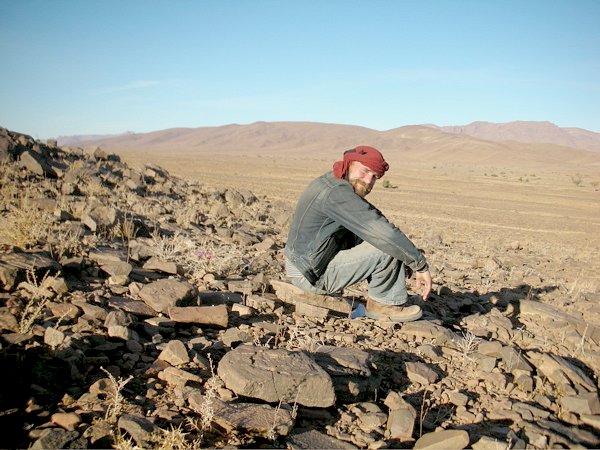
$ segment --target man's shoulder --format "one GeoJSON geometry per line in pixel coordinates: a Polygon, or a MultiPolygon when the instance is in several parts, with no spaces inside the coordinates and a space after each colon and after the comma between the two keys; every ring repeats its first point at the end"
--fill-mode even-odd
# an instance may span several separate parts
{"type": "Polygon", "coordinates": [[[319,197],[328,203],[332,203],[336,204],[340,202],[346,202],[355,199],[361,199],[354,192],[350,184],[344,179],[340,179],[334,176],[332,171],[330,171],[314,179],[310,184],[306,190],[306,194],[319,197]]]}
{"type": "Polygon", "coordinates": [[[340,179],[334,176],[332,171],[329,171],[318,177],[312,182],[317,183],[321,183],[331,188],[340,186],[344,186],[348,184],[346,180],[340,179]]]}

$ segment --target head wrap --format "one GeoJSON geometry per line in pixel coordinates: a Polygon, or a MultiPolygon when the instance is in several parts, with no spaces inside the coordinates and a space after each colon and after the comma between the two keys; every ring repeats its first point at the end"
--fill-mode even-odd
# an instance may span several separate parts
{"type": "Polygon", "coordinates": [[[381,178],[389,168],[388,164],[384,159],[381,153],[375,148],[368,146],[359,146],[344,152],[343,161],[336,161],[333,166],[333,172],[335,177],[342,179],[347,175],[349,166],[352,161],[358,161],[377,173],[378,178],[381,178]]]}

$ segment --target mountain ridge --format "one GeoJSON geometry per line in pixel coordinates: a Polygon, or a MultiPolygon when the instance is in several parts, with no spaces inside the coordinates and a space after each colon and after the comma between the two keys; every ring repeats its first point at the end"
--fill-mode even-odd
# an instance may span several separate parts
{"type": "Polygon", "coordinates": [[[466,125],[443,126],[427,125],[453,134],[464,134],[478,138],[497,142],[502,141],[513,141],[529,143],[546,143],[559,145],[591,151],[600,152],[600,134],[583,128],[567,127],[560,127],[549,121],[517,121],[502,123],[497,123],[481,121],[476,121],[466,125]]]}
{"type": "Polygon", "coordinates": [[[549,121],[516,121],[500,123],[481,121],[475,121],[465,125],[458,125],[440,126],[433,124],[406,125],[382,131],[356,125],[350,125],[314,122],[270,122],[259,121],[246,125],[232,123],[218,126],[202,127],[177,127],[143,133],[128,131],[119,134],[59,136],[57,139],[60,145],[75,145],[120,138],[130,136],[180,131],[185,133],[197,130],[233,130],[238,128],[258,126],[267,127],[271,124],[299,124],[306,132],[306,125],[318,127],[343,127],[349,129],[358,129],[378,134],[386,134],[398,129],[405,129],[411,127],[425,127],[440,130],[452,134],[465,135],[494,142],[511,141],[530,143],[552,144],[590,151],[600,152],[600,133],[577,127],[560,127],[549,121]]]}
{"type": "MultiPolygon", "coordinates": [[[[527,143],[516,140],[497,141],[472,136],[466,133],[449,132],[432,125],[408,125],[384,131],[379,131],[355,125],[330,124],[315,122],[257,122],[247,125],[232,124],[214,127],[182,128],[173,128],[145,133],[132,133],[85,141],[78,140],[77,145],[99,146],[116,152],[143,151],[149,154],[167,153],[173,155],[202,155],[219,154],[236,155],[253,154],[268,157],[285,157],[298,154],[313,158],[338,158],[341,151],[360,145],[370,145],[381,149],[388,160],[396,162],[425,162],[470,165],[491,165],[503,166],[526,165],[530,167],[555,167],[571,166],[600,167],[600,153],[552,143],[527,143]]],[[[69,145],[68,141],[62,140],[59,145],[69,145]]]]}

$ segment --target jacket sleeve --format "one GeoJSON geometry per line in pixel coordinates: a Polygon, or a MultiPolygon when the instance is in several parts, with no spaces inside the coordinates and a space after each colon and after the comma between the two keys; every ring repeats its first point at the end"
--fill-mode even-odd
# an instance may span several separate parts
{"type": "Polygon", "coordinates": [[[351,186],[340,185],[332,189],[324,205],[326,209],[323,213],[327,214],[331,219],[336,221],[363,240],[384,252],[402,261],[414,271],[422,271],[427,269],[427,262],[424,256],[404,233],[393,224],[377,209],[367,201],[355,194],[351,186]]]}

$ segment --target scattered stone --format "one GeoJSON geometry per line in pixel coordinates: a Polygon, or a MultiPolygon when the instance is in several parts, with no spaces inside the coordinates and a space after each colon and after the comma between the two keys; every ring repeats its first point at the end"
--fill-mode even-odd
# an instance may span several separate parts
{"type": "Polygon", "coordinates": [[[404,323],[399,332],[400,334],[412,336],[425,340],[433,340],[434,344],[441,345],[448,344],[457,341],[459,338],[455,333],[441,326],[434,323],[422,320],[412,322],[404,323]]]}
{"type": "Polygon", "coordinates": [[[181,387],[190,382],[194,382],[201,383],[203,379],[198,376],[184,370],[173,367],[168,367],[158,373],[158,378],[165,381],[169,384],[174,386],[181,387]]]}
{"type": "Polygon", "coordinates": [[[536,352],[529,352],[530,360],[536,367],[537,370],[551,381],[557,388],[561,392],[568,395],[575,395],[579,392],[595,392],[596,388],[595,383],[579,369],[560,356],[536,352]]]}
{"type": "Polygon", "coordinates": [[[16,332],[18,329],[18,323],[17,319],[14,314],[10,313],[7,309],[0,309],[0,330],[7,330],[16,332]]]}
{"type": "Polygon", "coordinates": [[[319,347],[314,353],[314,358],[317,363],[331,374],[338,375],[355,375],[369,377],[372,375],[371,369],[374,367],[373,358],[368,352],[357,349],[341,347],[329,346],[324,345],[319,347]]]}
{"type": "Polygon", "coordinates": [[[600,430],[600,415],[581,414],[583,415],[580,415],[580,420],[585,424],[591,426],[597,430],[600,430]]]}
{"type": "Polygon", "coordinates": [[[435,382],[439,379],[439,375],[432,369],[426,364],[418,362],[406,362],[406,369],[407,375],[410,380],[423,386],[427,386],[435,382]]]}
{"type": "Polygon", "coordinates": [[[460,392],[452,391],[448,392],[447,392],[450,404],[451,403],[457,406],[466,406],[469,400],[468,396],[460,392]]]}
{"type": "Polygon", "coordinates": [[[124,277],[124,279],[128,279],[127,278],[133,269],[132,265],[126,262],[122,261],[118,261],[107,263],[101,266],[102,271],[106,273],[111,277],[124,277]]]}
{"type": "Polygon", "coordinates": [[[139,341],[139,335],[133,330],[125,326],[117,325],[112,325],[107,328],[107,334],[111,337],[120,339],[124,341],[134,340],[135,341],[139,341]]]}
{"type": "Polygon", "coordinates": [[[597,393],[593,392],[589,392],[574,396],[567,396],[560,398],[559,402],[562,408],[566,411],[575,413],[581,415],[600,415],[600,402],[597,393]]]}
{"type": "Polygon", "coordinates": [[[477,352],[483,355],[490,356],[499,357],[501,356],[501,352],[503,348],[502,343],[498,341],[493,340],[491,341],[483,341],[479,343],[477,348],[477,352]]]}
{"type": "Polygon", "coordinates": [[[207,399],[199,391],[194,391],[188,395],[189,406],[195,411],[201,413],[205,411],[207,407],[211,408],[214,416],[213,421],[220,427],[228,432],[238,429],[250,431],[259,435],[266,436],[272,432],[278,435],[284,436],[288,434],[292,428],[293,422],[289,411],[282,408],[276,408],[269,405],[248,403],[232,403],[224,402],[217,398],[207,399]]]}
{"type": "Polygon", "coordinates": [[[143,301],[157,312],[166,313],[170,307],[179,306],[185,301],[193,299],[197,294],[196,289],[190,283],[173,279],[165,279],[155,281],[143,287],[138,294],[143,301]]]}
{"type": "Polygon", "coordinates": [[[108,301],[109,306],[128,312],[141,316],[156,316],[157,312],[152,308],[145,303],[141,301],[133,300],[125,298],[117,297],[111,297],[108,301]]]}
{"type": "Polygon", "coordinates": [[[176,275],[178,272],[178,268],[176,263],[172,261],[166,261],[159,259],[155,257],[151,257],[142,267],[146,270],[153,270],[169,274],[176,275]]]}
{"type": "Polygon", "coordinates": [[[51,417],[51,421],[55,424],[66,430],[71,431],[75,430],[80,423],[82,422],[81,418],[78,414],[74,413],[54,413],[51,417]]]}
{"type": "Polygon", "coordinates": [[[226,353],[219,363],[218,368],[218,374],[225,383],[226,387],[239,395],[252,398],[256,398],[269,402],[277,402],[281,401],[291,403],[296,402],[301,405],[312,407],[328,407],[333,405],[335,401],[335,393],[332,381],[328,374],[304,353],[281,350],[275,350],[247,345],[242,345],[226,353]]]}
{"type": "MultiPolygon", "coordinates": [[[[18,205],[12,191],[32,194],[23,212],[52,214],[52,238],[41,233],[19,248],[4,244],[0,250],[0,345],[7,367],[2,417],[19,432],[3,434],[8,448],[113,448],[117,428],[139,448],[152,447],[151,434],[183,423],[191,413],[211,418],[214,432],[201,435],[205,447],[272,445],[290,448],[368,448],[410,447],[415,442],[419,393],[405,394],[408,382],[428,386],[429,400],[452,414],[437,419],[427,412],[421,426],[432,433],[422,436],[415,448],[461,448],[469,444],[468,429],[475,441],[484,432],[491,437],[479,438],[472,448],[599,448],[600,407],[596,379],[600,369],[600,295],[574,282],[580,262],[568,257],[559,264],[544,257],[541,245],[500,239],[486,243],[487,255],[455,243],[451,236],[425,238],[438,287],[430,302],[422,303],[426,320],[402,324],[349,319],[350,299],[338,296],[311,296],[278,279],[285,273],[282,249],[291,214],[290,205],[233,189],[219,189],[178,179],[156,165],[135,171],[104,150],[60,147],[0,128],[0,158],[6,190],[3,218],[18,205]],[[117,388],[123,393],[117,423],[107,420],[117,388]],[[481,339],[465,350],[459,328],[481,339]],[[388,394],[383,403],[377,399],[383,388],[388,394]]],[[[346,289],[355,298],[365,298],[363,290],[346,289]]],[[[187,428],[189,443],[202,433],[187,428]]]]}
{"type": "Polygon", "coordinates": [[[203,325],[210,325],[225,328],[228,326],[228,311],[226,305],[219,305],[215,306],[200,306],[178,307],[169,307],[167,311],[170,319],[179,323],[193,323],[203,325]]]}
{"type": "Polygon", "coordinates": [[[403,441],[413,441],[412,437],[417,414],[415,408],[403,399],[400,394],[394,392],[390,392],[383,403],[390,409],[386,426],[386,431],[385,435],[387,439],[403,441]]]}
{"type": "Polygon", "coordinates": [[[565,321],[581,334],[580,335],[590,339],[597,345],[600,345],[600,326],[596,326],[585,321],[572,316],[550,305],[536,301],[528,300],[520,300],[520,314],[535,316],[536,319],[548,318],[565,321]]]}
{"type": "Polygon", "coordinates": [[[282,301],[296,305],[301,304],[309,305],[345,314],[350,314],[352,306],[351,301],[342,297],[336,297],[323,295],[311,294],[307,293],[301,289],[289,283],[276,280],[271,280],[270,282],[278,298],[282,301]]]}
{"type": "Polygon", "coordinates": [[[478,441],[473,444],[471,448],[474,450],[497,450],[502,449],[506,447],[506,442],[502,442],[496,439],[486,436],[482,436],[478,441]]]}
{"type": "Polygon", "coordinates": [[[347,442],[341,441],[316,430],[297,430],[292,434],[290,435],[287,441],[288,448],[292,450],[312,449],[350,450],[358,448],[347,442]]]}
{"type": "Polygon", "coordinates": [[[41,435],[33,444],[30,449],[34,450],[55,449],[66,448],[67,444],[73,441],[79,437],[79,433],[76,431],[68,431],[61,428],[49,428],[42,431],[41,435]]]}
{"type": "Polygon", "coordinates": [[[516,370],[522,371],[530,373],[533,371],[533,368],[524,355],[518,350],[511,346],[504,346],[500,352],[501,357],[505,367],[508,371],[512,372],[516,370]]]}
{"type": "Polygon", "coordinates": [[[466,448],[469,444],[469,435],[467,431],[461,430],[443,430],[425,434],[417,440],[413,448],[421,450],[426,449],[432,450],[436,449],[445,450],[450,450],[454,449],[458,450],[466,448]]]}
{"type": "Polygon", "coordinates": [[[47,306],[55,317],[74,320],[81,315],[81,309],[75,305],[68,303],[64,303],[48,302],[47,306]]]}
{"type": "Polygon", "coordinates": [[[37,277],[40,281],[45,273],[54,273],[60,269],[60,266],[44,252],[37,251],[35,252],[0,253],[0,283],[5,291],[13,290],[20,282],[25,280],[27,270],[34,272],[37,277]]]}
{"type": "Polygon", "coordinates": [[[156,430],[154,424],[144,417],[128,414],[121,415],[118,420],[118,427],[129,435],[137,445],[143,448],[148,448],[150,443],[152,442],[152,435],[156,430]]]}
{"type": "Polygon", "coordinates": [[[65,336],[63,332],[57,329],[53,328],[46,328],[44,335],[44,343],[52,348],[55,348],[61,345],[65,341],[65,336]]]}
{"type": "Polygon", "coordinates": [[[174,366],[184,365],[190,362],[190,358],[188,354],[187,350],[185,346],[181,341],[177,340],[170,340],[157,358],[165,361],[174,366]]]}
{"type": "Polygon", "coordinates": [[[223,343],[229,347],[233,347],[237,344],[244,343],[249,343],[253,342],[253,337],[247,333],[236,328],[230,328],[224,333],[221,339],[223,343]]]}
{"type": "Polygon", "coordinates": [[[37,175],[43,176],[45,175],[54,178],[58,177],[56,172],[45,158],[37,152],[29,150],[27,150],[21,154],[19,160],[19,166],[37,175]]]}

